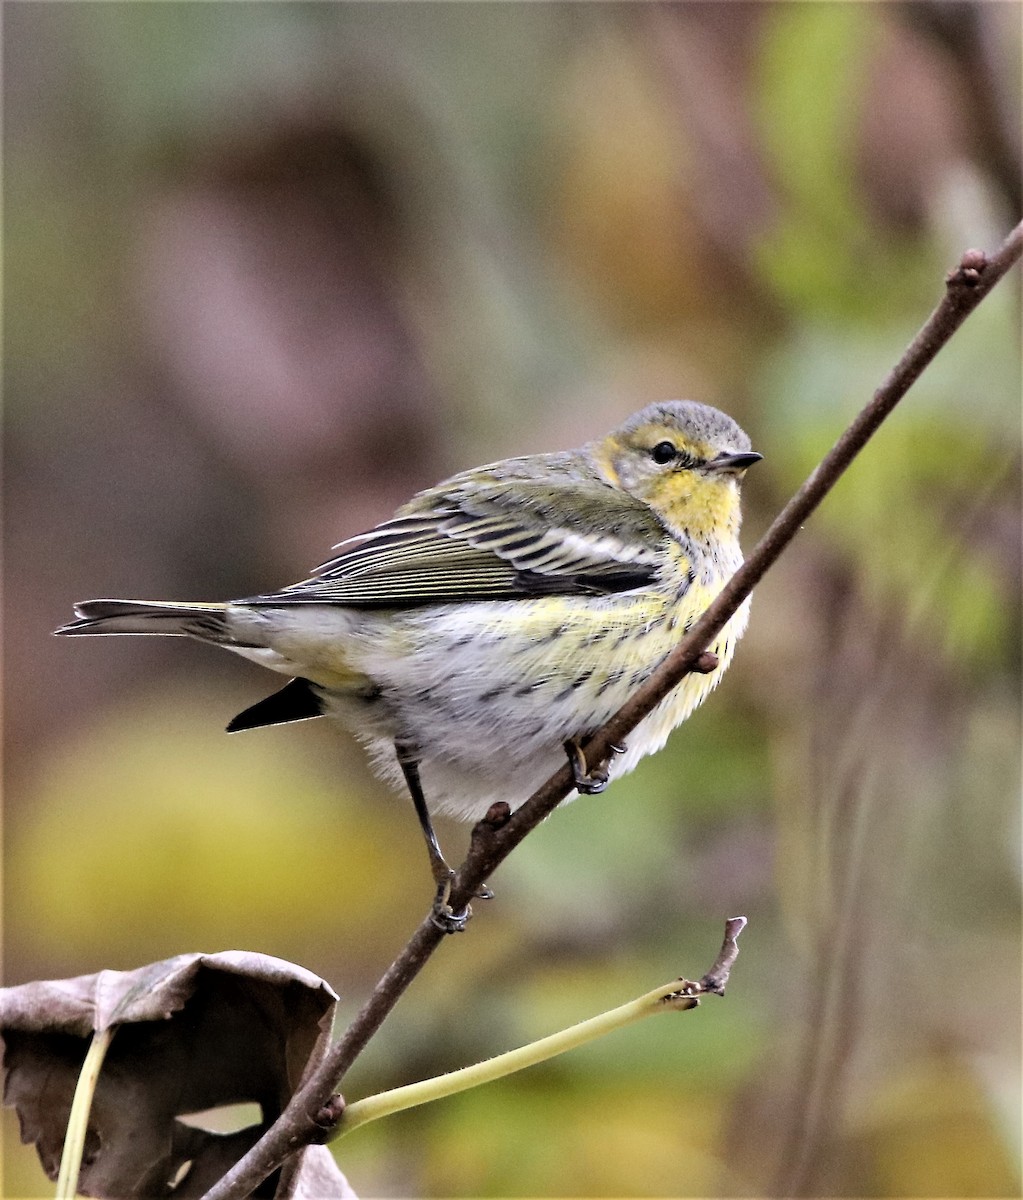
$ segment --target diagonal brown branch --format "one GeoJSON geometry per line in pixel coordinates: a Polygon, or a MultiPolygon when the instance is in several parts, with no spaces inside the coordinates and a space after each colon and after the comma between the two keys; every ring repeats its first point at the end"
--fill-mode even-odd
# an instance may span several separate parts
{"type": "MultiPolygon", "coordinates": [[[[946,294],[869,401],[777,517],[746,561],[657,671],[603,728],[585,744],[587,762],[598,763],[698,664],[699,657],[831,489],[890,412],[969,315],[1023,253],[1023,224],[1016,227],[994,255],[975,250],[965,251],[959,266],[946,277],[946,294]]],[[[445,935],[427,917],[388,969],[339,1042],[297,1092],[285,1113],[250,1152],[208,1192],[204,1200],[241,1200],[294,1151],[323,1135],[314,1118],[445,935]]],[[[476,827],[468,856],[459,871],[449,900],[456,910],[467,903],[517,844],[564,800],[574,786],[567,764],[510,816],[497,812],[476,827]]]]}

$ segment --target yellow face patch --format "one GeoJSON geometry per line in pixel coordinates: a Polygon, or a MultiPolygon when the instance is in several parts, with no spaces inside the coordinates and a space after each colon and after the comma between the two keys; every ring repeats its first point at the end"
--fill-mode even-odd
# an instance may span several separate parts
{"type": "Polygon", "coordinates": [[[739,491],[735,475],[705,470],[705,465],[721,452],[721,448],[701,439],[687,437],[681,430],[659,421],[623,433],[619,430],[591,447],[592,460],[610,485],[624,489],[650,507],[676,536],[687,536],[706,542],[736,537],[740,522],[739,491]],[[666,457],[658,458],[658,450],[664,444],[666,457]]]}
{"type": "Polygon", "coordinates": [[[676,470],[650,480],[643,498],[674,531],[682,531],[701,540],[715,539],[733,535],[738,526],[740,511],[739,491],[734,477],[727,475],[705,474],[697,470],[676,470]]]}

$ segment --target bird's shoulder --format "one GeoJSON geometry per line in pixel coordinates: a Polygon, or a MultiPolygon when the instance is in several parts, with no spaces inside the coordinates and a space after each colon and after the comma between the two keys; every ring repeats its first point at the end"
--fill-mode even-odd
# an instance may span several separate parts
{"type": "Polygon", "coordinates": [[[655,543],[664,536],[665,528],[651,508],[608,480],[584,450],[531,455],[508,459],[461,472],[421,492],[396,511],[396,516],[454,509],[465,514],[515,513],[521,521],[583,532],[614,532],[632,541],[655,543]]]}

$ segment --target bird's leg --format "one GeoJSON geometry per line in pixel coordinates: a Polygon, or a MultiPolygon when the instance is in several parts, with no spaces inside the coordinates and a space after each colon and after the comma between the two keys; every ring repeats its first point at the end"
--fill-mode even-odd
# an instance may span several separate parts
{"type": "Polygon", "coordinates": [[[437,886],[437,891],[433,902],[432,921],[445,933],[463,932],[471,914],[471,909],[468,905],[461,913],[455,913],[448,904],[454,873],[444,859],[433,827],[419,774],[419,763],[412,750],[406,743],[395,742],[396,754],[415,808],[427,848],[432,876],[437,886]]]}
{"type": "MultiPolygon", "coordinates": [[[[574,784],[579,793],[589,795],[598,794],[606,788],[609,777],[610,759],[591,768],[588,766],[580,738],[570,738],[563,744],[572,771],[574,784]]],[[[624,753],[626,746],[610,746],[611,754],[624,753]]]]}

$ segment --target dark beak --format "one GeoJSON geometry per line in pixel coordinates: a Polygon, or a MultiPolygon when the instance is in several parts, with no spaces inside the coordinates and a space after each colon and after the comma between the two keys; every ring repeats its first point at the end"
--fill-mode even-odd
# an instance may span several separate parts
{"type": "Polygon", "coordinates": [[[730,454],[722,454],[708,462],[705,469],[709,471],[739,473],[744,471],[757,462],[761,460],[763,456],[758,453],[750,451],[741,453],[730,454]]]}

